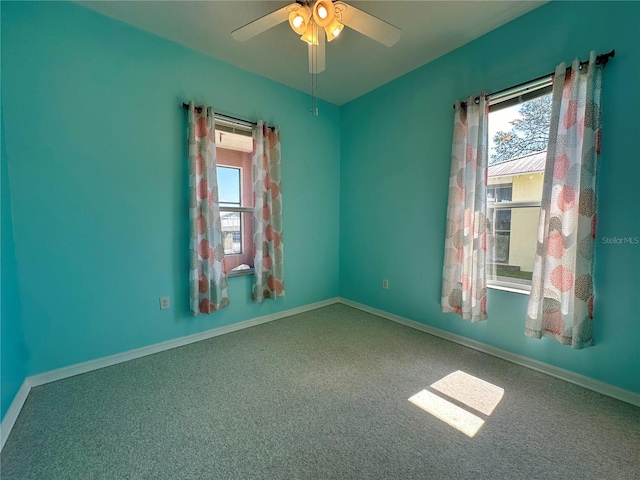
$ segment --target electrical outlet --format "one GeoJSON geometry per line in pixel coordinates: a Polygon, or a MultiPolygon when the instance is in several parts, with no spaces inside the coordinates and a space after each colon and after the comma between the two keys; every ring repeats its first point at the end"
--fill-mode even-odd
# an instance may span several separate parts
{"type": "Polygon", "coordinates": [[[384,289],[388,289],[388,281],[387,279],[383,279],[382,282],[382,288],[384,289]]]}
{"type": "Polygon", "coordinates": [[[167,297],[160,297],[160,309],[162,310],[171,308],[170,307],[170,299],[167,295],[167,297]]]}

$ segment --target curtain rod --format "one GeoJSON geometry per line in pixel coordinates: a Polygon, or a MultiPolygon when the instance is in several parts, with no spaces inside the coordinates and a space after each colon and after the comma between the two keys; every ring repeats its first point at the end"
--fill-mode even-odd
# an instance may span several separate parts
{"type": "MultiPolygon", "coordinates": [[[[214,113],[214,116],[219,118],[224,121],[225,120],[231,123],[235,123],[242,126],[257,126],[257,122],[253,122],[235,117],[223,114],[218,113],[214,113]]],[[[189,104],[183,102],[182,106],[184,110],[188,110],[189,104]]],[[[200,114],[202,110],[202,107],[197,106],[193,108],[200,114]]],[[[267,126],[271,131],[275,131],[276,126],[267,126]]]]}
{"type": "MultiPolygon", "coordinates": [[[[232,122],[247,126],[252,125],[256,127],[257,123],[230,116],[225,114],[215,113],[215,117],[219,117],[223,120],[228,120],[232,122]]],[[[183,102],[182,106],[184,110],[189,110],[189,104],[183,102]]],[[[203,107],[196,106],[195,109],[198,113],[201,113],[203,107]]]]}
{"type": "MultiPolygon", "coordinates": [[[[495,96],[508,91],[513,90],[526,85],[551,77],[556,72],[553,72],[548,74],[541,76],[535,79],[512,86],[492,93],[487,94],[487,97],[495,96]]],[[[598,55],[596,58],[596,65],[600,65],[605,66],[610,58],[613,58],[615,55],[615,49],[610,52],[603,54],[598,55]]],[[[589,64],[588,60],[580,63],[580,67],[582,70],[582,67],[589,64]]],[[[475,97],[475,103],[478,104],[479,102],[479,97],[475,97]]],[[[466,102],[461,102],[462,108],[466,107],[466,102]]],[[[567,72],[571,70],[571,67],[567,67],[567,72]]],[[[452,107],[455,109],[455,102],[452,107]]]]}

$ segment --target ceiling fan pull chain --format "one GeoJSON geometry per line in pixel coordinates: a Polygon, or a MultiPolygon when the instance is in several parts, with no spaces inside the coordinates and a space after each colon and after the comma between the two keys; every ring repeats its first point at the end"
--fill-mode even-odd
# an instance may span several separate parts
{"type": "Polygon", "coordinates": [[[313,115],[314,113],[314,84],[313,63],[313,47],[309,47],[311,48],[311,66],[312,66],[310,74],[311,84],[310,88],[311,100],[311,106],[309,114],[313,115]]]}
{"type": "MultiPolygon", "coordinates": [[[[318,116],[317,98],[317,62],[318,58],[317,53],[317,44],[313,42],[310,46],[311,52],[311,107],[310,115],[318,116]]],[[[317,38],[318,33],[319,29],[316,24],[313,24],[314,32],[314,37],[317,38]]]]}
{"type": "Polygon", "coordinates": [[[314,111],[313,113],[316,117],[318,114],[318,107],[317,105],[318,101],[317,97],[318,85],[318,55],[317,48],[319,48],[315,45],[313,46],[314,58],[314,70],[313,74],[314,80],[314,88],[313,101],[314,111]]]}

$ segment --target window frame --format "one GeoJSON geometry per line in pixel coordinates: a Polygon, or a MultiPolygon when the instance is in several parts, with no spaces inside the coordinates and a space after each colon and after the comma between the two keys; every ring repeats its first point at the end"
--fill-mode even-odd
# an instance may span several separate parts
{"type": "MultiPolygon", "coordinates": [[[[254,214],[254,206],[243,206],[243,197],[245,193],[245,168],[242,166],[226,164],[220,154],[219,149],[240,152],[252,156],[254,155],[250,152],[219,146],[216,144],[216,151],[217,163],[216,167],[239,169],[239,194],[240,206],[224,206],[219,203],[219,212],[238,212],[240,215],[240,235],[243,240],[247,232],[243,232],[243,228],[245,220],[244,214],[254,214]]],[[[215,123],[215,128],[223,133],[235,133],[242,132],[252,137],[252,128],[247,125],[236,124],[223,120],[219,120],[216,116],[215,123]]],[[[227,277],[234,277],[254,274],[254,266],[247,269],[233,270],[227,272],[227,277]]],[[[243,245],[244,241],[241,239],[241,252],[237,253],[225,254],[225,257],[239,256],[243,256],[247,254],[243,245]]],[[[251,198],[253,198],[253,187],[251,179],[249,177],[246,183],[251,183],[251,198]]],[[[254,240],[249,239],[250,243],[254,240]]]]}
{"type": "MultiPolygon", "coordinates": [[[[511,89],[507,90],[492,98],[489,98],[489,115],[494,112],[550,94],[553,88],[553,81],[552,76],[542,78],[511,89]]],[[[497,274],[495,279],[491,279],[487,275],[486,284],[487,288],[521,294],[529,295],[531,291],[531,281],[528,283],[519,283],[515,277],[510,280],[503,280],[511,277],[498,277],[497,274]]],[[[497,201],[489,202],[487,197],[487,217],[489,220],[489,209],[494,211],[510,209],[540,207],[541,205],[541,199],[537,201],[513,202],[499,202],[497,201]]],[[[491,187],[498,187],[502,184],[496,184],[491,187]]],[[[495,223],[494,228],[492,233],[495,233],[495,223]]],[[[487,196],[489,186],[487,184],[487,196]]],[[[490,216],[493,220],[494,215],[490,216]]],[[[511,225],[509,231],[511,234],[511,225]]]]}
{"type": "MultiPolygon", "coordinates": [[[[529,294],[531,289],[531,285],[514,281],[501,280],[508,277],[496,277],[497,279],[491,279],[487,278],[487,288],[494,288],[502,290],[511,291],[518,293],[529,294]]],[[[533,208],[541,206],[541,202],[531,201],[526,202],[497,202],[491,206],[487,205],[487,209],[500,210],[523,208],[533,208]]],[[[508,232],[511,233],[511,227],[508,232]]],[[[514,278],[511,280],[519,280],[514,278]]]]}

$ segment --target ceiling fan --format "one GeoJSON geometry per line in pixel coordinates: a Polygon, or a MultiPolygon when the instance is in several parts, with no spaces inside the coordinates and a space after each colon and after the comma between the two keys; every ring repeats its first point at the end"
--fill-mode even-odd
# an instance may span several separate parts
{"type": "Polygon", "coordinates": [[[316,74],[325,70],[325,38],[329,43],[336,38],[346,26],[380,43],[389,47],[395,44],[400,38],[401,30],[394,26],[374,16],[341,1],[323,0],[298,0],[296,2],[276,10],[233,31],[231,36],[239,41],[245,41],[287,20],[295,33],[300,35],[300,39],[308,44],[309,64],[309,73],[316,74]]]}

